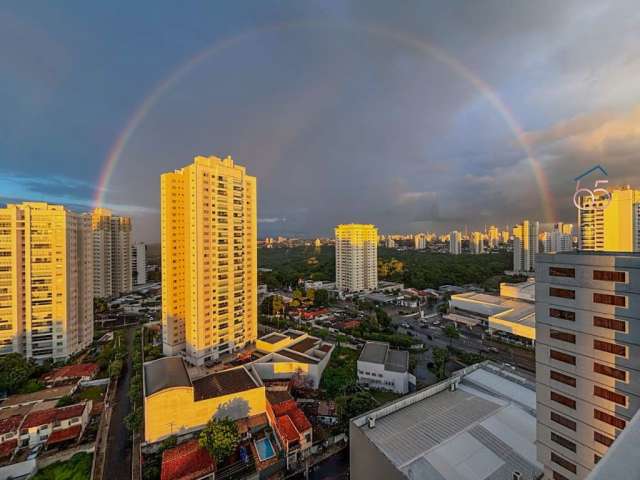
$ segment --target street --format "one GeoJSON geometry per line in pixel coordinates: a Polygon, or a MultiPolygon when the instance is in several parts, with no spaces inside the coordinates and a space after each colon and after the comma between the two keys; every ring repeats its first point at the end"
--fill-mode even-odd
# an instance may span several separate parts
{"type": "Polygon", "coordinates": [[[126,363],[123,368],[123,372],[119,380],[116,395],[115,403],[111,419],[107,444],[103,478],[108,480],[117,479],[127,479],[131,477],[131,434],[126,427],[124,420],[126,416],[130,413],[130,403],[128,395],[129,386],[132,369],[131,354],[133,346],[134,332],[134,328],[129,328],[126,332],[127,349],[128,351],[126,363]]]}

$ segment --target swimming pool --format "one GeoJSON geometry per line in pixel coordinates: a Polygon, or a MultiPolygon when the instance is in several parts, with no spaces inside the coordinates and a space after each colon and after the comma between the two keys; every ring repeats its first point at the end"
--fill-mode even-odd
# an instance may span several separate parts
{"type": "Polygon", "coordinates": [[[271,441],[266,437],[261,438],[261,439],[254,441],[254,444],[259,457],[260,461],[264,461],[269,459],[275,456],[275,452],[271,441]]]}

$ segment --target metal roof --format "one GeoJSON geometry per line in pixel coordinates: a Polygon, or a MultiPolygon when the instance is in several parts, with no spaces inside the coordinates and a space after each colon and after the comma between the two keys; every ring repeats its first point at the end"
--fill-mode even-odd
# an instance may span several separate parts
{"type": "Polygon", "coordinates": [[[411,479],[432,478],[436,480],[511,480],[514,471],[520,471],[526,480],[537,478],[544,472],[536,459],[536,425],[535,412],[528,407],[535,404],[535,391],[529,388],[525,380],[503,375],[489,362],[466,369],[458,376],[379,408],[353,420],[354,427],[359,428],[402,474],[411,479]],[[366,418],[375,417],[375,426],[369,429],[366,418]],[[452,382],[460,382],[453,392],[449,387],[452,382]]]}
{"type": "Polygon", "coordinates": [[[369,341],[365,345],[359,356],[358,360],[371,363],[384,364],[386,360],[386,355],[389,348],[389,344],[388,343],[369,341]]]}
{"type": "Polygon", "coordinates": [[[171,357],[165,357],[145,363],[143,368],[144,376],[145,396],[149,396],[163,389],[179,387],[191,387],[192,384],[182,357],[176,356],[171,357]]]}
{"type": "Polygon", "coordinates": [[[385,362],[385,370],[403,373],[408,371],[409,361],[409,351],[397,350],[389,349],[387,352],[387,358],[385,362]]]}

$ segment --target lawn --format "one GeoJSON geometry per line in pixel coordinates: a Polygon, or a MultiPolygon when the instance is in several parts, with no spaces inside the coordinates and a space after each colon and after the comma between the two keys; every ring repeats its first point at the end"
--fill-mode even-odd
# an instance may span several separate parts
{"type": "Polygon", "coordinates": [[[92,454],[83,452],[75,454],[70,460],[63,462],[57,462],[46,467],[38,471],[32,480],[89,480],[91,475],[92,459],[92,454]]]}
{"type": "Polygon", "coordinates": [[[105,389],[105,386],[94,386],[90,387],[82,388],[77,395],[79,400],[83,400],[102,401],[105,389]]]}
{"type": "Polygon", "coordinates": [[[380,405],[383,405],[401,397],[401,395],[390,391],[374,390],[373,389],[368,392],[378,401],[380,405]]]}

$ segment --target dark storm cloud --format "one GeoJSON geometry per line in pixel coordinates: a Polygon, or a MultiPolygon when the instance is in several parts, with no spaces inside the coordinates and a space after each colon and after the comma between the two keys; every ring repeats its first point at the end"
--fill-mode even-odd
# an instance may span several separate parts
{"type": "Polygon", "coordinates": [[[548,180],[560,220],[571,221],[575,215],[570,206],[574,176],[595,163],[608,164],[613,181],[637,182],[638,111],[640,64],[639,11],[633,1],[601,2],[570,1],[504,2],[438,2],[416,1],[256,2],[250,10],[228,1],[177,9],[169,3],[155,2],[152,14],[144,4],[125,4],[128,14],[124,18],[115,2],[33,9],[21,2],[0,6],[1,39],[13,49],[0,59],[0,70],[12,72],[6,89],[0,89],[0,136],[0,170],[13,173],[0,179],[0,196],[22,198],[30,196],[89,206],[107,153],[142,100],[179,65],[206,48],[227,43],[197,65],[154,103],[127,143],[105,196],[114,209],[134,214],[139,239],[154,240],[158,237],[159,174],[185,165],[197,154],[231,155],[258,178],[261,234],[329,235],[337,222],[374,222],[384,231],[475,228],[488,224],[511,224],[525,217],[543,219],[543,197],[533,175],[532,166],[505,119],[476,84],[486,81],[519,123],[548,180]],[[476,83],[455,73],[445,56],[463,64],[476,83]],[[46,183],[43,177],[70,178],[69,182],[46,183]]]}

